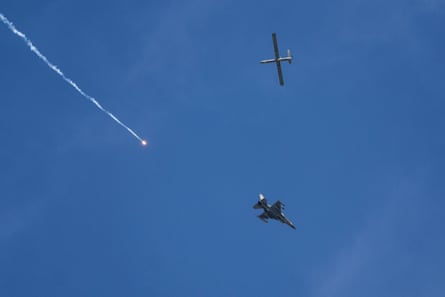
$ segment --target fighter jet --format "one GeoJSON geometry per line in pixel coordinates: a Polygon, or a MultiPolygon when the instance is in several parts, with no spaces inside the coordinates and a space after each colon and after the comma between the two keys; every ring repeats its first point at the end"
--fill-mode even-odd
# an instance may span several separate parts
{"type": "Polygon", "coordinates": [[[267,223],[268,223],[267,219],[274,219],[286,224],[291,227],[291,228],[296,229],[292,222],[287,219],[284,215],[282,211],[284,208],[284,204],[283,204],[278,200],[272,205],[268,204],[266,199],[263,194],[259,193],[259,201],[252,207],[255,209],[259,209],[263,208],[264,212],[258,216],[261,220],[267,223]]]}
{"type": "Polygon", "coordinates": [[[278,47],[276,33],[272,33],[273,45],[274,45],[275,59],[269,59],[260,61],[260,63],[264,64],[269,63],[276,63],[278,74],[280,85],[283,86],[284,84],[283,76],[281,66],[281,62],[283,61],[287,61],[290,65],[292,61],[292,56],[289,48],[287,52],[287,57],[280,57],[278,47]]]}

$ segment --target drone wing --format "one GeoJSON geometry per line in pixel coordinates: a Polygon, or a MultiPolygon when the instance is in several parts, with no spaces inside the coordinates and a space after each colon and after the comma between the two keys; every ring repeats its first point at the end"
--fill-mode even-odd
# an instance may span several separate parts
{"type": "Polygon", "coordinates": [[[284,81],[282,72],[281,65],[280,61],[278,61],[276,62],[278,74],[280,85],[282,86],[284,85],[284,81]]]}
{"type": "Polygon", "coordinates": [[[272,36],[274,48],[275,56],[275,57],[277,61],[280,57],[279,53],[277,40],[276,33],[272,33],[272,36]]]}
{"type": "Polygon", "coordinates": [[[272,33],[273,44],[274,46],[275,60],[277,67],[278,74],[280,85],[284,85],[284,81],[281,66],[281,64],[279,60],[280,58],[278,46],[276,33],[272,33]]]}

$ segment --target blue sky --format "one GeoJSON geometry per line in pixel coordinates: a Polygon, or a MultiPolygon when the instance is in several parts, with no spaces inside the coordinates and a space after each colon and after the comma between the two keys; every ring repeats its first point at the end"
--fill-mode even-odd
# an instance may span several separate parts
{"type": "Polygon", "coordinates": [[[0,28],[0,134],[0,296],[308,296],[313,297],[444,296],[445,239],[443,231],[445,144],[444,132],[445,58],[445,1],[436,0],[268,2],[199,0],[189,1],[4,1],[0,11],[30,38],[45,56],[83,89],[151,144],[143,149],[136,139],[73,89],[29,50],[25,43],[2,24],[0,28]],[[272,201],[279,199],[286,204],[286,214],[298,228],[293,230],[277,222],[261,223],[252,207],[261,191],[272,201]],[[258,60],[273,57],[271,33],[276,31],[282,55],[289,47],[295,56],[293,65],[283,65],[285,87],[279,87],[274,65],[259,65],[258,60]]]}

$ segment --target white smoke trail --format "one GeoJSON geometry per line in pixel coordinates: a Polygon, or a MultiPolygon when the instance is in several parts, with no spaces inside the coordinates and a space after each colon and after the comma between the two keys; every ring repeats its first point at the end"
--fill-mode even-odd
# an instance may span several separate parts
{"type": "Polygon", "coordinates": [[[74,82],[70,78],[66,77],[62,71],[55,65],[50,62],[33,44],[29,38],[23,33],[16,29],[12,22],[11,22],[0,12],[0,18],[3,23],[8,26],[11,31],[18,36],[23,39],[30,49],[33,52],[42,60],[54,71],[60,76],[69,84],[79,93],[84,97],[92,102],[98,108],[112,118],[116,122],[124,128],[137,139],[141,142],[142,145],[147,145],[147,142],[136,134],[133,130],[126,125],[110,112],[104,108],[102,106],[96,99],[87,94],[74,82]]]}

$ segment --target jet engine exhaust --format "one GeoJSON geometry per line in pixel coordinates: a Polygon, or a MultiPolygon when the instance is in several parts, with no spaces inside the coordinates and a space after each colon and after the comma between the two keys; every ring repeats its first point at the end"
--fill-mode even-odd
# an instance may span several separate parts
{"type": "Polygon", "coordinates": [[[106,114],[110,117],[117,123],[125,129],[138,140],[139,140],[144,147],[148,145],[147,141],[143,139],[139,136],[130,128],[126,125],[110,112],[104,108],[102,106],[96,99],[86,93],[73,81],[69,78],[55,65],[50,62],[37,48],[25,34],[16,29],[12,22],[11,22],[0,12],[0,19],[10,30],[12,32],[23,40],[34,54],[43,61],[46,65],[60,76],[66,82],[70,85],[81,95],[85,98],[92,102],[97,108],[106,114]]]}

